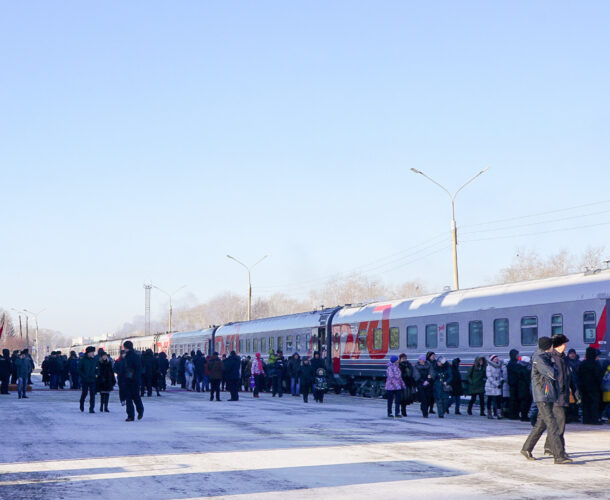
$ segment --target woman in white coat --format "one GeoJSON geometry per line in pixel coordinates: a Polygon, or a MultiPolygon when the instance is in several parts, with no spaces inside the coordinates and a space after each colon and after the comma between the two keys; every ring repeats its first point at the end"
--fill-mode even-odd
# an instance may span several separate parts
{"type": "Polygon", "coordinates": [[[487,415],[489,419],[493,419],[495,417],[502,419],[501,410],[498,414],[498,409],[501,405],[502,392],[505,379],[502,368],[502,363],[496,354],[490,356],[487,364],[486,373],[487,378],[485,386],[485,393],[487,397],[487,415]],[[493,416],[491,411],[493,407],[493,416]]]}

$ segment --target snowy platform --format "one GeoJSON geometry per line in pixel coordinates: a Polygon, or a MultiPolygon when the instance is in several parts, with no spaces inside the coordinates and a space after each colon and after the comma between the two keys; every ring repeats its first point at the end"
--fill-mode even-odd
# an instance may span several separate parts
{"type": "Polygon", "coordinates": [[[416,405],[409,406],[409,417],[398,421],[385,418],[385,401],[330,394],[323,405],[287,395],[280,399],[264,393],[258,401],[246,392],[239,402],[210,402],[208,395],[169,390],[160,397],[144,398],[145,414],[143,421],[127,423],[116,393],[112,394],[109,414],[89,414],[78,411],[78,391],[48,391],[35,384],[29,400],[19,401],[15,394],[0,397],[0,421],[2,425],[2,445],[0,449],[0,499],[40,498],[173,499],[208,497],[237,498],[444,498],[608,498],[610,470],[610,426],[593,427],[569,424],[566,435],[567,450],[576,461],[573,465],[555,466],[551,458],[542,458],[542,440],[534,453],[540,460],[528,463],[518,452],[530,428],[529,423],[489,420],[476,416],[421,417],[416,405]]]}

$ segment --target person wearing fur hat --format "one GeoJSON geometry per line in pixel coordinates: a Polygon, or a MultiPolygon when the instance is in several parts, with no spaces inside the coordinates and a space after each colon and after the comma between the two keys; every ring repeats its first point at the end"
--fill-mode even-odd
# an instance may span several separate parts
{"type": "Polygon", "coordinates": [[[138,420],[143,419],[144,408],[140,394],[140,387],[142,372],[142,366],[140,356],[134,350],[133,344],[129,339],[123,343],[123,347],[125,354],[121,362],[119,376],[123,383],[123,388],[126,401],[127,422],[131,422],[135,420],[134,403],[138,420]]]}
{"type": "Polygon", "coordinates": [[[89,413],[95,413],[94,409],[95,405],[96,379],[99,371],[98,368],[98,362],[95,358],[95,347],[91,346],[88,346],[85,351],[85,355],[80,360],[78,366],[79,375],[82,383],[82,390],[80,400],[80,411],[84,413],[84,404],[88,393],[89,395],[89,413]]]}
{"type": "Polygon", "coordinates": [[[98,374],[96,382],[97,390],[100,394],[100,412],[109,412],[108,406],[109,402],[110,393],[113,389],[116,383],[115,377],[110,359],[106,352],[101,349],[98,353],[99,358],[98,365],[98,374]]]}
{"type": "Polygon", "coordinates": [[[402,378],[400,370],[398,366],[398,356],[392,355],[386,369],[386,382],[385,386],[387,397],[387,412],[389,418],[401,418],[400,409],[401,391],[405,388],[405,384],[402,378]],[[393,416],[392,414],[392,407],[393,401],[395,404],[395,411],[393,416]]]}
{"type": "Polygon", "coordinates": [[[406,353],[401,353],[399,357],[399,361],[398,365],[401,372],[401,376],[405,386],[401,394],[401,400],[400,404],[401,410],[401,414],[403,417],[407,417],[407,406],[413,403],[414,399],[414,392],[416,389],[416,385],[413,376],[413,366],[408,361],[406,353]]]}
{"type": "Polygon", "coordinates": [[[486,375],[487,379],[485,385],[485,393],[487,397],[487,418],[492,419],[495,417],[502,420],[501,407],[502,388],[504,383],[504,377],[502,367],[502,363],[496,354],[490,356],[488,362],[486,370],[486,375]],[[492,407],[493,409],[493,416],[492,413],[492,407]]]}
{"type": "Polygon", "coordinates": [[[538,342],[539,348],[533,356],[532,371],[532,381],[533,397],[538,409],[538,418],[520,452],[529,460],[535,460],[532,454],[533,449],[546,429],[548,440],[548,445],[555,459],[555,464],[568,464],[573,462],[565,454],[558,427],[553,411],[553,406],[558,398],[559,390],[557,382],[557,371],[550,354],[553,348],[553,341],[547,337],[541,337],[538,342]]]}
{"type": "MultiPolygon", "coordinates": [[[[580,399],[580,395],[578,390],[573,384],[569,366],[566,361],[566,357],[564,353],[569,340],[566,336],[562,334],[552,336],[553,348],[551,352],[551,357],[556,369],[558,389],[558,397],[553,406],[553,413],[558,426],[558,432],[564,448],[564,456],[568,456],[565,452],[565,443],[564,436],[566,420],[566,412],[570,402],[570,396],[572,393],[575,399],[580,399]]],[[[552,455],[552,450],[551,452],[548,435],[545,444],[545,454],[552,455]]]]}
{"type": "Polygon", "coordinates": [[[451,368],[449,363],[444,356],[439,356],[436,360],[436,377],[434,383],[434,398],[436,402],[438,417],[443,419],[448,410],[449,398],[452,388],[451,383],[453,379],[451,368]]]}
{"type": "Polygon", "coordinates": [[[467,411],[468,415],[472,415],[472,409],[478,397],[480,406],[480,416],[485,416],[484,395],[485,391],[486,369],[487,362],[484,356],[480,356],[475,359],[473,366],[471,366],[467,374],[468,391],[471,396],[467,411]]]}
{"type": "Polygon", "coordinates": [[[426,360],[426,356],[422,354],[419,356],[418,361],[413,367],[413,377],[417,387],[419,400],[421,403],[421,411],[424,418],[428,418],[429,413],[430,401],[432,400],[433,380],[430,374],[430,363],[426,360]]]}

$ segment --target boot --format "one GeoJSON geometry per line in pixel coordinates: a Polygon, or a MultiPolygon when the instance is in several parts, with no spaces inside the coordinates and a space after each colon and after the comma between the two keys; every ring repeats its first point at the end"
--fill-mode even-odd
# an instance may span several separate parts
{"type": "Polygon", "coordinates": [[[523,450],[523,449],[519,452],[528,460],[536,460],[533,456],[531,452],[527,450],[523,450]]]}
{"type": "Polygon", "coordinates": [[[80,411],[83,412],[84,412],[84,402],[80,402],[80,411]]]}
{"type": "Polygon", "coordinates": [[[563,457],[556,458],[554,461],[555,464],[570,464],[574,462],[570,459],[566,457],[562,456],[563,457]]]}

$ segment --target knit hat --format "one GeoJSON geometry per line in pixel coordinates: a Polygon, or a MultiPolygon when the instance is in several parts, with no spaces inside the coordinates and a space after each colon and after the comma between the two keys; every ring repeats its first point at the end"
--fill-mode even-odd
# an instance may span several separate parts
{"type": "Polygon", "coordinates": [[[259,352],[258,352],[255,354],[256,358],[260,358],[261,357],[261,353],[259,352]]]}
{"type": "Polygon", "coordinates": [[[124,342],[123,345],[124,348],[127,349],[133,350],[133,345],[132,341],[128,340],[124,342]]]}
{"type": "Polygon", "coordinates": [[[390,362],[393,363],[397,362],[398,361],[398,357],[396,355],[392,355],[390,358],[390,362]]]}
{"type": "Polygon", "coordinates": [[[491,355],[489,359],[493,362],[496,363],[498,362],[498,356],[494,354],[495,355],[491,355]]]}
{"type": "Polygon", "coordinates": [[[91,346],[88,346],[85,351],[86,353],[95,352],[95,347],[91,346]]]}
{"type": "Polygon", "coordinates": [[[419,356],[418,359],[420,361],[426,361],[426,356],[423,354],[419,356]]]}
{"type": "Polygon", "coordinates": [[[568,350],[568,355],[572,354],[572,353],[576,354],[576,350],[573,348],[572,348],[568,350]]]}
{"type": "Polygon", "coordinates": [[[553,347],[558,347],[562,345],[566,344],[570,341],[569,340],[566,336],[562,334],[557,334],[559,335],[555,335],[552,337],[553,347]]]}
{"type": "Polygon", "coordinates": [[[538,345],[541,350],[545,351],[549,349],[553,346],[553,341],[548,337],[541,337],[538,342],[538,345]]]}
{"type": "Polygon", "coordinates": [[[407,354],[405,353],[401,353],[399,356],[399,358],[407,358],[407,354]]]}

